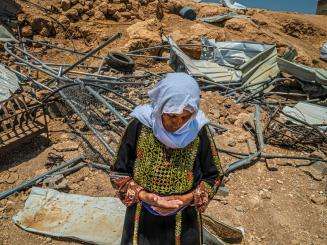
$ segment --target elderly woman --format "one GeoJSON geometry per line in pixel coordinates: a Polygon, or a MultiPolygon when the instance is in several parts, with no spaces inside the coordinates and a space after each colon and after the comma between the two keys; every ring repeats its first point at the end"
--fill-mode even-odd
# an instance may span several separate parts
{"type": "Polygon", "coordinates": [[[124,229],[121,244],[147,244],[151,245],[164,244],[202,244],[202,233],[201,215],[210,200],[215,194],[222,180],[222,172],[218,155],[214,143],[207,126],[208,120],[199,108],[200,90],[196,81],[190,76],[184,73],[170,73],[148,93],[152,103],[136,107],[132,114],[134,118],[128,126],[122,139],[114,165],[114,172],[110,178],[117,191],[118,196],[127,207],[124,229]]]}

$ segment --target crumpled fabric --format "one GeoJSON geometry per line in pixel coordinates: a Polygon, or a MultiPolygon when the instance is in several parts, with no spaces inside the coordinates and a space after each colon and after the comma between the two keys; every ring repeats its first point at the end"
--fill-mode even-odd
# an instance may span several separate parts
{"type": "Polygon", "coordinates": [[[150,128],[151,128],[156,138],[162,143],[168,147],[173,149],[185,147],[193,141],[197,136],[202,127],[209,122],[209,121],[204,114],[199,108],[200,96],[200,89],[193,77],[185,73],[169,73],[164,79],[157,83],[157,84],[148,94],[151,100],[151,104],[142,105],[135,108],[131,115],[133,117],[137,118],[141,123],[150,128]],[[162,113],[168,113],[181,114],[184,108],[194,112],[193,116],[179,129],[174,132],[169,132],[164,129],[162,122],[162,113]]]}

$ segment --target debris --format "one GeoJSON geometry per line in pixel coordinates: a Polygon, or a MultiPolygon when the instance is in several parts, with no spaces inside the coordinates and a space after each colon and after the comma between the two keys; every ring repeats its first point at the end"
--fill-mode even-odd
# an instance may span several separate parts
{"type": "Polygon", "coordinates": [[[83,157],[81,156],[76,158],[75,158],[68,161],[59,166],[52,169],[47,172],[35,177],[30,180],[26,181],[20,185],[14,188],[0,193],[0,200],[9,196],[13,194],[21,191],[25,189],[29,188],[38,183],[42,181],[48,176],[64,168],[78,164],[79,162],[83,160],[83,157]]]}
{"type": "Polygon", "coordinates": [[[67,181],[62,174],[58,174],[47,178],[44,180],[43,181],[43,186],[48,188],[58,190],[67,189],[68,185],[68,183],[67,181]]]}
{"type": "Polygon", "coordinates": [[[232,9],[245,9],[247,8],[243,5],[239,3],[235,2],[235,0],[221,0],[221,1],[223,5],[224,6],[225,6],[232,9]]]}
{"type": "Polygon", "coordinates": [[[78,150],[79,146],[77,142],[71,141],[67,141],[65,142],[59,143],[53,146],[55,150],[59,152],[74,151],[78,150]]]}
{"type": "Polygon", "coordinates": [[[16,92],[19,88],[19,84],[20,82],[17,76],[11,71],[7,69],[4,65],[0,64],[0,85],[1,83],[0,90],[0,102],[2,102],[6,100],[11,97],[12,94],[16,92]]]}
{"type": "Polygon", "coordinates": [[[184,18],[187,19],[191,20],[195,20],[197,15],[196,14],[195,10],[190,7],[184,7],[179,11],[179,15],[184,18]]]}
{"type": "Polygon", "coordinates": [[[133,71],[135,66],[135,62],[128,56],[122,53],[116,52],[110,52],[106,59],[106,64],[107,64],[111,67],[116,69],[117,70],[125,72],[131,72],[133,71]]]}
{"type": "Polygon", "coordinates": [[[233,227],[215,219],[214,218],[204,214],[202,217],[203,226],[214,235],[214,236],[219,238],[225,242],[230,243],[239,243],[243,240],[244,234],[245,233],[241,230],[243,229],[233,227]]]}
{"type": "Polygon", "coordinates": [[[55,237],[66,238],[70,238],[89,243],[100,244],[120,244],[121,237],[125,213],[125,207],[118,198],[106,197],[94,197],[70,194],[63,193],[53,190],[34,187],[25,204],[25,208],[13,217],[14,223],[23,229],[27,231],[55,237]],[[29,220],[33,220],[32,224],[29,220]]]}
{"type": "Polygon", "coordinates": [[[0,42],[18,42],[18,40],[2,25],[0,25],[0,42]]]}
{"type": "Polygon", "coordinates": [[[327,61],[327,41],[326,44],[325,42],[320,50],[320,58],[326,61],[327,61]]]}
{"type": "Polygon", "coordinates": [[[302,124],[298,121],[300,120],[305,122],[311,125],[320,125],[318,126],[322,131],[326,131],[327,127],[327,109],[326,107],[313,104],[304,102],[300,102],[293,107],[294,108],[288,107],[283,108],[283,112],[287,115],[292,116],[293,117],[291,118],[286,118],[296,124],[302,124]],[[293,118],[295,118],[299,120],[292,119],[293,118]]]}
{"type": "Polygon", "coordinates": [[[240,15],[236,13],[232,12],[230,12],[226,14],[216,15],[214,16],[201,18],[200,20],[207,23],[211,23],[214,24],[222,22],[233,18],[248,19],[249,19],[249,16],[244,15],[240,15]]]}

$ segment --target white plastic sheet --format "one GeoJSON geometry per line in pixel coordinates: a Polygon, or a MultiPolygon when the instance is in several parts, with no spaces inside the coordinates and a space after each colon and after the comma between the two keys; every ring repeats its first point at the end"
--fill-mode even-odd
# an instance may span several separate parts
{"type": "Polygon", "coordinates": [[[45,189],[34,187],[29,197],[26,202],[23,210],[13,217],[13,222],[23,229],[32,232],[56,237],[71,238],[93,244],[106,244],[111,245],[120,244],[121,237],[123,229],[123,225],[125,212],[125,206],[121,203],[119,199],[110,197],[93,197],[63,193],[50,189],[45,189]]]}
{"type": "Polygon", "coordinates": [[[1,102],[7,99],[11,96],[12,93],[16,93],[14,92],[19,89],[19,80],[15,74],[4,66],[0,64],[0,102],[1,102]]]}
{"type": "Polygon", "coordinates": [[[320,55],[321,59],[325,60],[326,62],[327,60],[327,42],[325,43],[324,43],[320,51],[320,55]]]}

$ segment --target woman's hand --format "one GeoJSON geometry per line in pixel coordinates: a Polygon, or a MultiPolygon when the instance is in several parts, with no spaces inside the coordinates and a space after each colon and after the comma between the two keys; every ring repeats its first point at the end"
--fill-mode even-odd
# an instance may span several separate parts
{"type": "Polygon", "coordinates": [[[139,200],[143,201],[153,206],[160,208],[169,209],[167,210],[172,210],[179,209],[182,205],[183,207],[183,201],[176,198],[170,198],[162,197],[152,193],[147,192],[143,190],[139,192],[139,200]]]}
{"type": "Polygon", "coordinates": [[[188,193],[183,195],[178,195],[162,197],[164,199],[168,201],[175,201],[177,200],[181,202],[181,204],[179,208],[172,209],[170,208],[165,208],[156,206],[152,206],[152,209],[164,216],[168,215],[177,211],[182,207],[185,206],[189,205],[193,200],[194,197],[193,192],[188,193]]]}

